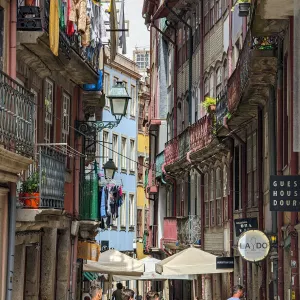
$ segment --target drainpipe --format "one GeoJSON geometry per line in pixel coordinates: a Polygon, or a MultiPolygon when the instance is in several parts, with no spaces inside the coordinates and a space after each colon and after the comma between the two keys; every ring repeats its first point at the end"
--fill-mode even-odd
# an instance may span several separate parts
{"type": "MultiPolygon", "coordinates": [[[[290,231],[291,237],[291,283],[292,281],[291,289],[295,296],[295,299],[299,299],[299,274],[298,243],[298,234],[295,228],[296,223],[297,225],[298,219],[298,212],[292,212],[291,215],[291,233],[290,231]]],[[[291,83],[291,106],[291,131],[290,129],[291,134],[290,145],[291,152],[290,173],[292,175],[298,175],[298,153],[293,151],[293,126],[294,122],[293,115],[294,83],[293,79],[294,69],[294,17],[290,17],[290,53],[289,57],[290,61],[290,78],[292,78],[291,83]]],[[[294,121],[297,122],[297,120],[294,121]]]]}
{"type": "Polygon", "coordinates": [[[9,42],[10,46],[9,53],[9,75],[14,79],[16,79],[16,35],[17,29],[16,31],[17,17],[17,0],[11,0],[10,5],[10,26],[9,24],[10,31],[9,36],[10,34],[9,42]]]}
{"type": "MultiPolygon", "coordinates": [[[[203,5],[203,1],[201,1],[201,14],[200,39],[201,37],[200,44],[201,50],[200,57],[201,55],[200,70],[200,102],[204,100],[204,24],[203,5]]],[[[201,114],[198,114],[198,119],[200,115],[201,114]]],[[[202,113],[201,116],[202,118],[202,113]]],[[[195,121],[197,121],[196,119],[195,121]]]]}
{"type": "MultiPolygon", "coordinates": [[[[176,179],[174,179],[170,177],[169,179],[173,182],[173,203],[174,201],[173,210],[173,216],[176,217],[177,210],[176,206],[177,202],[177,195],[176,190],[177,186],[176,183],[176,179]]],[[[166,164],[167,163],[163,163],[161,168],[163,173],[163,174],[167,175],[165,168],[166,164]]]]}
{"type": "Polygon", "coordinates": [[[16,184],[11,182],[10,187],[8,209],[9,218],[8,245],[8,253],[7,260],[8,258],[7,269],[7,281],[6,300],[12,300],[13,286],[14,267],[15,245],[15,240],[16,218],[16,184]]]}
{"type": "MultiPolygon", "coordinates": [[[[263,197],[263,167],[262,169],[263,163],[263,159],[262,155],[263,151],[263,113],[261,108],[258,108],[258,117],[257,124],[258,122],[257,139],[257,169],[258,173],[257,180],[258,193],[257,197],[259,221],[259,230],[264,231],[264,220],[263,213],[264,207],[263,202],[264,204],[263,197]]],[[[259,292],[259,298],[263,300],[267,299],[266,298],[266,276],[262,276],[262,280],[261,285],[259,292]]],[[[266,260],[261,261],[261,270],[262,274],[266,274],[266,260]]]]}
{"type": "Polygon", "coordinates": [[[229,12],[229,41],[228,58],[228,68],[229,72],[228,76],[230,77],[232,73],[232,47],[233,49],[232,40],[232,11],[231,13],[232,7],[232,0],[229,0],[229,6],[228,10],[229,12]]]}
{"type": "MultiPolygon", "coordinates": [[[[283,138],[283,130],[282,132],[283,120],[282,112],[283,110],[283,41],[279,38],[278,47],[278,55],[277,78],[277,108],[274,98],[275,96],[270,97],[269,112],[269,143],[270,171],[270,175],[273,174],[282,175],[283,164],[282,160],[283,156],[282,148],[283,138]],[[271,121],[274,125],[270,127],[270,119],[275,118],[276,110],[277,110],[277,129],[275,126],[275,121],[271,121]],[[275,129],[277,132],[277,140],[275,146],[273,143],[275,129]]],[[[282,244],[284,239],[282,230],[283,222],[283,212],[272,212],[272,233],[279,236],[277,240],[278,245],[277,252],[275,249],[275,255],[276,259],[273,261],[274,267],[274,297],[278,297],[280,299],[284,299],[284,250],[282,244]],[[276,256],[278,253],[278,259],[276,256]]]]}

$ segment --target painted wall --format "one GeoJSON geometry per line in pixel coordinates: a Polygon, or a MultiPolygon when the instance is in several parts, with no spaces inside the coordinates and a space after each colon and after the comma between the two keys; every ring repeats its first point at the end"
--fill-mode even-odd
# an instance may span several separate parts
{"type": "Polygon", "coordinates": [[[139,133],[138,136],[138,150],[137,148],[138,153],[144,155],[148,155],[149,153],[149,136],[147,135],[142,134],[144,133],[139,133]]]}
{"type": "MultiPolygon", "coordinates": [[[[134,229],[129,228],[129,194],[134,195],[134,224],[136,224],[136,200],[137,196],[136,189],[136,175],[137,171],[136,164],[134,164],[134,172],[129,171],[130,161],[126,159],[126,170],[121,170],[121,156],[118,154],[118,170],[116,173],[114,178],[117,182],[122,181],[123,191],[126,195],[126,227],[121,229],[120,218],[120,207],[119,210],[119,216],[115,223],[116,228],[103,231],[100,231],[96,238],[98,242],[109,240],[109,247],[121,251],[133,251],[133,243],[136,237],[135,226],[134,229]]],[[[127,110],[127,116],[123,117],[119,125],[111,130],[107,131],[109,135],[109,143],[105,143],[104,146],[112,149],[113,145],[112,144],[113,134],[118,136],[118,153],[121,153],[121,145],[122,137],[126,137],[127,141],[126,147],[127,151],[126,156],[130,158],[130,140],[135,140],[135,151],[134,160],[137,161],[136,148],[137,150],[137,121],[138,115],[137,110],[138,104],[136,103],[135,117],[130,115],[131,110],[132,100],[130,100],[127,110]]],[[[127,90],[129,95],[131,95],[131,88],[132,86],[136,87],[136,95],[135,100],[137,97],[138,83],[136,79],[128,76],[123,72],[113,69],[110,67],[105,65],[104,72],[108,74],[109,81],[108,88],[110,90],[114,83],[115,77],[120,81],[125,81],[127,84],[127,90]]],[[[103,147],[101,144],[100,149],[100,169],[109,158],[113,158],[113,152],[108,150],[108,157],[103,157],[103,147]]],[[[103,111],[103,121],[114,121],[115,119],[110,112],[110,108],[106,106],[103,111]]],[[[99,140],[103,142],[103,132],[99,132],[99,140]]]]}

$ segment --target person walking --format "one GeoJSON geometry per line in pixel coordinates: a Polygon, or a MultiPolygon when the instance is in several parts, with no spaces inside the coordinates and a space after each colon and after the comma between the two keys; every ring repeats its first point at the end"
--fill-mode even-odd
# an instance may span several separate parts
{"type": "Polygon", "coordinates": [[[237,285],[233,287],[233,293],[232,297],[227,300],[237,300],[243,297],[244,291],[243,292],[243,287],[241,285],[237,285]]]}
{"type": "Polygon", "coordinates": [[[126,289],[122,290],[122,300],[134,300],[134,291],[130,289],[126,289]]]}
{"type": "Polygon", "coordinates": [[[154,295],[154,300],[159,300],[160,298],[159,299],[159,295],[160,294],[156,293],[154,295]]]}
{"type": "Polygon", "coordinates": [[[123,287],[122,283],[117,283],[117,290],[114,291],[112,295],[112,300],[122,300],[122,291],[123,287]]]}

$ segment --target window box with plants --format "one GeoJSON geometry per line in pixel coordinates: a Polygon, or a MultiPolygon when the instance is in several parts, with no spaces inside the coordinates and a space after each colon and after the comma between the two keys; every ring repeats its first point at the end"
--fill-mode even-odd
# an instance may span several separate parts
{"type": "Polygon", "coordinates": [[[214,113],[216,109],[216,99],[211,97],[205,97],[205,99],[203,103],[202,104],[205,109],[208,113],[214,113]]]}
{"type": "Polygon", "coordinates": [[[39,173],[37,172],[33,172],[27,179],[22,182],[21,191],[19,194],[19,199],[23,206],[27,208],[38,208],[40,204],[39,180],[39,173]]]}

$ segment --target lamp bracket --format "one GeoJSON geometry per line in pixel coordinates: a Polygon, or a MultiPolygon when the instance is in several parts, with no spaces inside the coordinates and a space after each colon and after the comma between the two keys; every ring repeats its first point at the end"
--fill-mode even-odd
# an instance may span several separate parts
{"type": "Polygon", "coordinates": [[[112,129],[115,127],[117,127],[121,120],[120,118],[119,120],[113,121],[79,121],[77,120],[75,126],[76,124],[77,134],[80,135],[91,135],[89,134],[100,132],[105,129],[112,129]]]}

